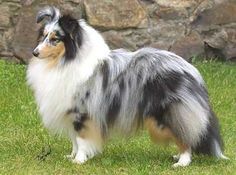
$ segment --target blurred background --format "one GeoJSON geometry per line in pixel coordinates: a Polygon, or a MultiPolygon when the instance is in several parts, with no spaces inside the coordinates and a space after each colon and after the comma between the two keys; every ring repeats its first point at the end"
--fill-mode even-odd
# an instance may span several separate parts
{"type": "Polygon", "coordinates": [[[27,63],[31,57],[31,52],[36,43],[38,26],[35,21],[35,17],[38,10],[46,5],[54,5],[59,8],[65,13],[69,13],[78,19],[82,18],[86,19],[88,23],[100,31],[112,49],[119,48],[125,48],[131,50],[135,50],[141,47],[149,46],[172,51],[190,61],[193,58],[201,58],[208,59],[216,58],[227,61],[236,61],[236,0],[51,0],[47,1],[37,0],[0,0],[0,58],[20,63],[27,63]]]}

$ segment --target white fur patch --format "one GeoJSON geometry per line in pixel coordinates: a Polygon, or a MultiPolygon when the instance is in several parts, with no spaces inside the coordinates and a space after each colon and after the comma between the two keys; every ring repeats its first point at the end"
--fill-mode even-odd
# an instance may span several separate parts
{"type": "Polygon", "coordinates": [[[174,128],[175,132],[177,132],[179,136],[181,136],[184,142],[185,143],[192,146],[196,146],[199,142],[202,136],[206,133],[207,127],[209,121],[208,120],[207,111],[200,105],[198,101],[197,101],[193,98],[190,96],[186,95],[182,97],[183,101],[183,103],[173,105],[170,110],[171,110],[172,124],[174,128]]]}
{"type": "Polygon", "coordinates": [[[222,151],[218,142],[216,142],[218,141],[214,139],[214,143],[213,141],[214,146],[215,156],[218,158],[222,159],[229,160],[229,158],[223,155],[222,151]]]}
{"type": "Polygon", "coordinates": [[[96,145],[96,144],[93,143],[93,141],[84,139],[79,137],[77,137],[76,140],[78,146],[78,150],[76,154],[74,159],[72,160],[74,163],[78,163],[80,164],[84,163],[89,159],[93,157],[97,154],[101,152],[96,145]]]}
{"type": "Polygon", "coordinates": [[[186,152],[180,154],[179,157],[179,159],[177,163],[173,164],[173,167],[176,167],[174,168],[179,167],[183,167],[188,166],[191,162],[191,152],[192,151],[189,150],[185,151],[186,152]]]}

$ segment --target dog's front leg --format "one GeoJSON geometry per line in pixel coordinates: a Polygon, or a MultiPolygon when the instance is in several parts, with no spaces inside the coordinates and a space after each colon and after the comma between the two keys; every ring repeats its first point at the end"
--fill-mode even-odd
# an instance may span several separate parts
{"type": "Polygon", "coordinates": [[[78,145],[76,139],[76,137],[77,133],[73,130],[69,132],[69,136],[71,140],[72,144],[72,149],[71,154],[65,156],[67,157],[65,158],[74,159],[78,151],[78,145]]]}
{"type": "Polygon", "coordinates": [[[101,151],[93,141],[84,139],[80,137],[77,137],[76,140],[78,145],[79,145],[77,153],[75,156],[75,158],[73,160],[74,163],[78,163],[80,164],[84,163],[89,159],[93,157],[101,151]]]}
{"type": "Polygon", "coordinates": [[[79,131],[78,129],[78,134],[76,138],[76,142],[78,146],[78,149],[74,159],[73,160],[74,163],[78,163],[81,164],[85,162],[89,159],[93,157],[97,154],[101,152],[102,150],[103,139],[101,133],[100,129],[97,126],[91,119],[87,118],[86,121],[85,119],[82,126],[79,131]]]}

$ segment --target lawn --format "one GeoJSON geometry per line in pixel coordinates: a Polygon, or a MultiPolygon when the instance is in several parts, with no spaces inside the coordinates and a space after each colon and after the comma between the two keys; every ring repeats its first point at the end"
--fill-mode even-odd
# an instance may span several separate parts
{"type": "Polygon", "coordinates": [[[108,142],[104,150],[103,154],[97,156],[83,165],[79,165],[73,164],[62,156],[69,153],[71,148],[70,142],[66,138],[50,135],[42,125],[37,110],[32,93],[26,85],[25,76],[26,67],[23,65],[14,65],[0,60],[0,174],[110,174],[117,174],[121,175],[128,174],[176,174],[228,174],[226,175],[236,174],[236,65],[234,64],[215,62],[198,62],[194,63],[202,74],[207,84],[213,108],[218,116],[221,124],[222,133],[225,143],[225,154],[231,159],[228,161],[218,160],[208,157],[203,157],[194,155],[192,164],[188,167],[175,169],[170,166],[174,163],[170,156],[175,154],[175,146],[170,146],[165,148],[151,143],[146,132],[141,132],[138,137],[134,137],[128,140],[123,140],[116,138],[108,142]],[[42,156],[46,152],[50,153],[46,156],[42,156]]]}

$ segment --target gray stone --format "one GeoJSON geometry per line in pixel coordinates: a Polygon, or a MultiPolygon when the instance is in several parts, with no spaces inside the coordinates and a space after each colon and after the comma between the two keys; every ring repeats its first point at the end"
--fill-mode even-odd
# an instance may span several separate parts
{"type": "Polygon", "coordinates": [[[2,3],[0,6],[0,26],[3,27],[9,27],[11,23],[10,20],[11,15],[10,8],[2,3]]]}
{"type": "Polygon", "coordinates": [[[158,5],[163,8],[163,7],[167,7],[173,9],[173,10],[177,9],[181,10],[182,9],[183,11],[186,10],[190,12],[192,12],[196,7],[202,0],[155,0],[158,5]]]}
{"type": "Polygon", "coordinates": [[[197,5],[198,2],[200,2],[200,0],[155,0],[158,5],[166,7],[181,8],[189,8],[195,5],[197,5]]]}
{"type": "Polygon", "coordinates": [[[224,57],[226,60],[227,61],[236,61],[236,51],[235,47],[236,49],[236,44],[230,44],[225,47],[227,48],[224,48],[223,53],[224,57]]]}
{"type": "Polygon", "coordinates": [[[208,35],[204,41],[206,44],[206,51],[207,56],[212,57],[219,57],[223,59],[228,60],[235,59],[236,57],[236,32],[235,28],[226,28],[212,34],[213,35],[208,35]]]}
{"type": "MultiPolygon", "coordinates": [[[[107,30],[108,29],[121,29],[134,27],[137,28],[141,24],[143,20],[145,20],[147,16],[145,11],[143,7],[135,0],[115,0],[103,1],[91,0],[87,0],[85,1],[84,1],[86,13],[86,15],[90,24],[96,27],[107,30]]],[[[142,28],[146,25],[142,24],[142,28]]]]}
{"type": "Polygon", "coordinates": [[[225,30],[222,30],[219,32],[208,34],[204,40],[204,42],[206,42],[210,47],[220,49],[226,48],[225,47],[227,43],[228,34],[227,33],[225,30]]]}
{"type": "Polygon", "coordinates": [[[157,41],[150,44],[149,46],[152,47],[159,49],[165,50],[169,50],[171,46],[172,42],[167,41],[163,40],[159,40],[161,41],[157,41]]]}
{"type": "Polygon", "coordinates": [[[197,32],[192,32],[187,36],[183,37],[177,40],[172,46],[170,50],[178,55],[179,55],[188,60],[193,57],[196,56],[202,55],[204,52],[204,44],[200,36],[197,32]]]}
{"type": "Polygon", "coordinates": [[[161,21],[155,26],[154,26],[150,29],[149,30],[150,35],[152,36],[153,40],[157,41],[160,40],[166,40],[173,41],[173,42],[177,39],[184,36],[185,35],[185,31],[186,29],[184,25],[180,23],[170,22],[161,22],[161,21]]]}
{"type": "Polygon", "coordinates": [[[128,49],[133,50],[136,48],[134,43],[130,41],[127,37],[123,36],[121,33],[117,32],[118,31],[110,30],[112,31],[104,32],[102,34],[104,37],[106,41],[111,49],[124,48],[128,49]]]}
{"type": "Polygon", "coordinates": [[[72,2],[78,4],[82,4],[83,2],[83,0],[69,0],[72,2]]]}
{"type": "Polygon", "coordinates": [[[3,34],[0,33],[0,51],[4,51],[6,49],[6,45],[7,47],[5,40],[4,42],[3,34]]]}
{"type": "Polygon", "coordinates": [[[161,8],[155,11],[156,16],[162,19],[167,20],[176,20],[183,19],[188,17],[188,13],[187,10],[180,8],[176,8],[164,7],[162,8],[161,8]]]}
{"type": "Polygon", "coordinates": [[[17,58],[15,57],[14,56],[11,52],[0,52],[0,57],[2,60],[6,60],[6,61],[19,64],[20,63],[25,63],[23,62],[17,58]]]}
{"type": "Polygon", "coordinates": [[[215,4],[215,2],[207,0],[204,0],[199,4],[198,5],[194,10],[193,12],[189,14],[190,18],[189,19],[190,22],[193,22],[198,16],[200,14],[204,11],[208,9],[214,8],[213,7],[215,4]]]}
{"type": "Polygon", "coordinates": [[[35,17],[36,15],[37,7],[31,8],[33,7],[28,6],[23,8],[22,8],[20,13],[20,17],[17,25],[15,31],[14,39],[13,43],[13,47],[14,55],[18,58],[24,61],[24,62],[28,62],[29,58],[33,57],[32,56],[32,53],[31,55],[34,46],[36,45],[37,31],[38,30],[40,26],[36,25],[35,17]]]}
{"type": "Polygon", "coordinates": [[[21,4],[24,6],[28,6],[33,4],[32,3],[36,0],[21,0],[21,4]]]}
{"type": "Polygon", "coordinates": [[[205,56],[211,57],[216,56],[228,60],[235,60],[236,56],[235,50],[236,46],[236,0],[127,0],[54,0],[0,0],[0,57],[13,57],[13,55],[25,62],[31,57],[31,50],[33,49],[37,35],[37,30],[39,26],[35,24],[35,16],[38,10],[47,5],[53,5],[59,8],[64,12],[71,14],[76,18],[84,18],[97,29],[101,29],[102,33],[108,44],[112,49],[121,48],[125,48],[131,50],[135,50],[141,47],[149,46],[172,51],[188,59],[193,56],[201,54],[205,48],[205,56]]]}
{"type": "Polygon", "coordinates": [[[84,11],[83,6],[80,2],[79,4],[79,1],[76,1],[76,4],[66,3],[64,3],[60,4],[60,8],[64,14],[65,13],[66,13],[71,15],[77,19],[79,19],[83,17],[83,13],[84,11]]]}
{"type": "Polygon", "coordinates": [[[221,3],[223,4],[219,4],[210,9],[208,9],[199,14],[195,20],[193,21],[192,25],[196,26],[201,25],[205,26],[216,25],[222,25],[236,22],[236,3],[221,3]]]}

